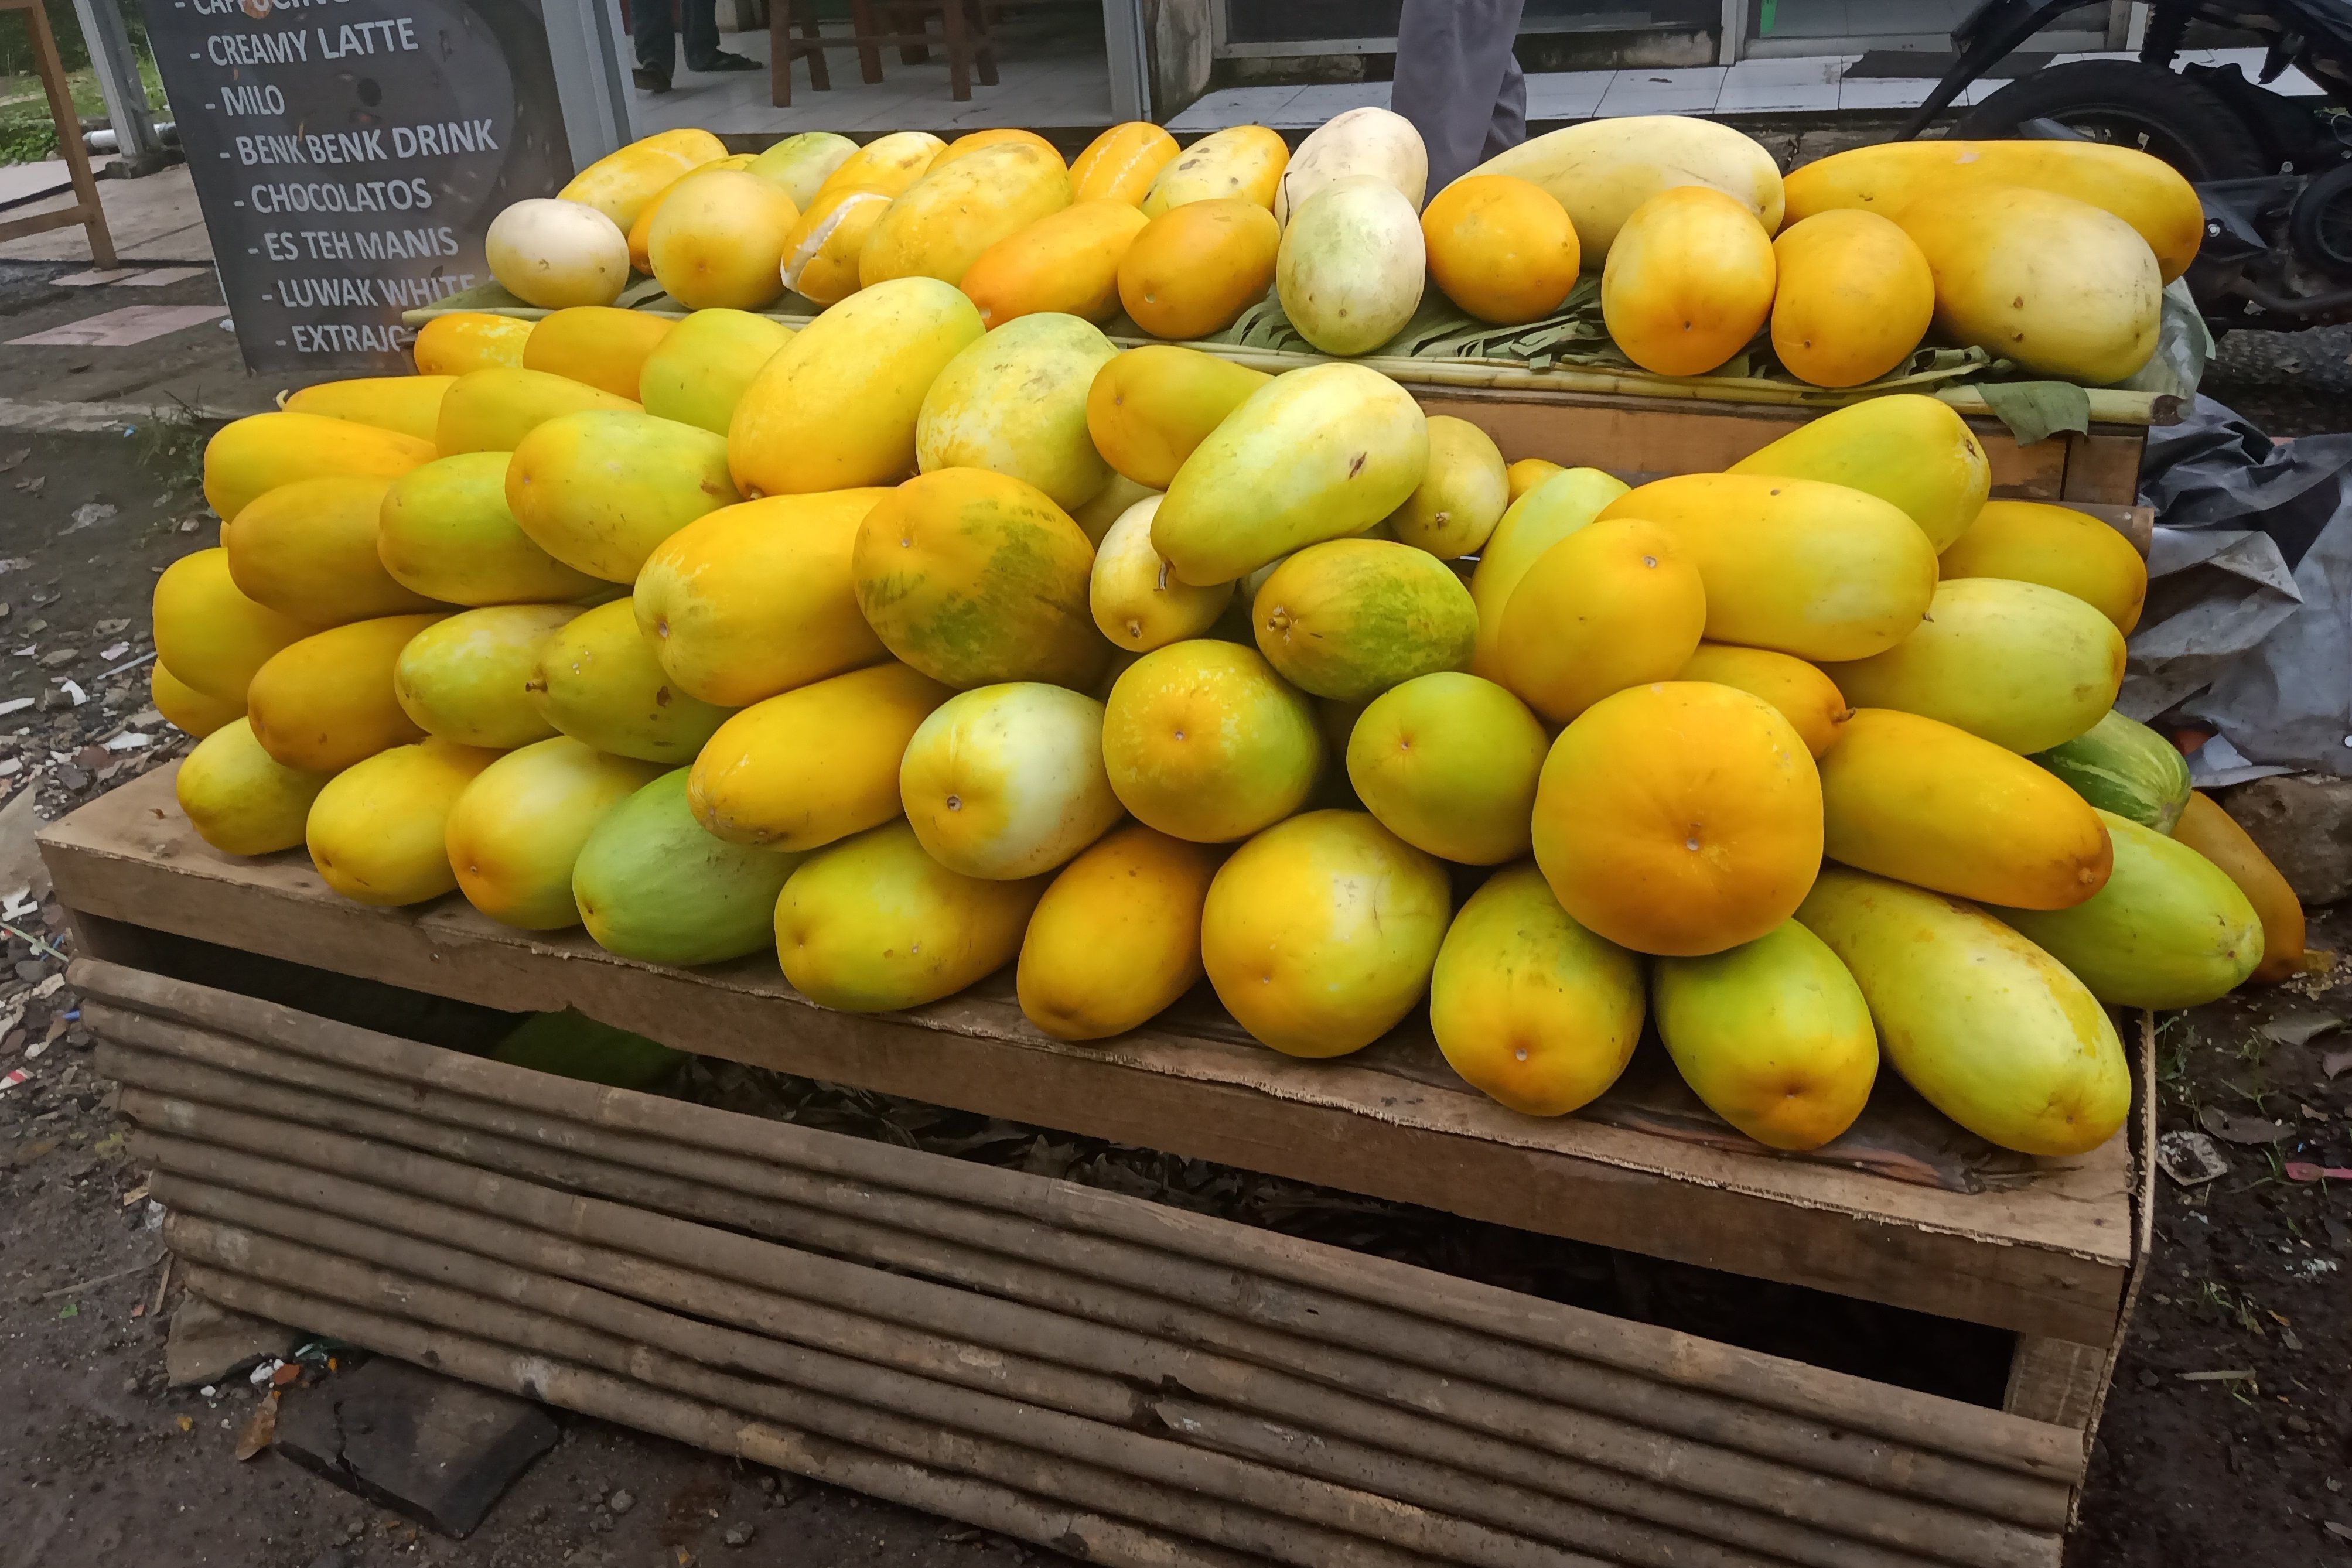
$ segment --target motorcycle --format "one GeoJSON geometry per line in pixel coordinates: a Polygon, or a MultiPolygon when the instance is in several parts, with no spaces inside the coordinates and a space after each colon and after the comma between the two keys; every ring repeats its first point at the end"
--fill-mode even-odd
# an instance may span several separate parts
{"type": "MultiPolygon", "coordinates": [[[[2274,0],[2268,4],[2154,0],[2137,60],[2084,60],[2049,65],[2008,84],[1963,113],[1949,131],[1955,139],[2044,138],[2092,140],[2136,148],[2173,164],[2195,185],[2206,213],[2206,236],[2186,281],[2211,329],[2296,329],[2352,320],[2352,0],[2274,0]],[[2238,65],[2176,64],[2191,22],[2210,23],[2261,40],[2266,55],[2257,78],[2250,81],[2238,65]],[[2278,94],[2269,87],[2292,66],[2321,89],[2326,107],[2278,94]]],[[[1958,58],[1896,135],[1901,141],[1916,137],[1992,67],[2062,16],[2084,8],[2084,0],[1986,0],[1951,35],[1958,58]]]]}

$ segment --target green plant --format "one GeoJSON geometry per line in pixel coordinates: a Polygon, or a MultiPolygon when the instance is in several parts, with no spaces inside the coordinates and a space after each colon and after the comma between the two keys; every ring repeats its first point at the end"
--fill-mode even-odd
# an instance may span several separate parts
{"type": "Polygon", "coordinates": [[[162,487],[167,497],[186,497],[202,491],[204,450],[215,427],[176,399],[174,407],[158,411],[130,431],[134,458],[142,469],[162,487]]]}

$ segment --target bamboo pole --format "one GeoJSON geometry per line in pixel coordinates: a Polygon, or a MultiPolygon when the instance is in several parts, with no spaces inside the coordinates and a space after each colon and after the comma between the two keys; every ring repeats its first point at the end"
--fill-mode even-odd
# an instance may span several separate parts
{"type": "MultiPolygon", "coordinates": [[[[1622,1322],[1374,1260],[1356,1259],[1111,1195],[959,1162],[929,1163],[889,1147],[730,1114],[584,1084],[549,1085],[545,1114],[519,1115],[482,1077],[516,1071],[401,1042],[387,1042],[443,1059],[425,1069],[461,1099],[434,1112],[467,1124],[566,1147],[584,1147],[572,1122],[716,1151],[725,1162],[695,1174],[740,1190],[853,1214],[885,1206],[895,1222],[937,1234],[888,1189],[950,1199],[954,1229],[966,1233],[975,1204],[1017,1216],[1044,1229],[998,1234],[989,1244],[1029,1256],[1045,1250],[1058,1265],[1348,1343],[1375,1343],[1382,1353],[1454,1374],[1475,1366],[1487,1380],[1660,1429],[2039,1526],[2061,1521],[2084,1460],[2078,1434],[1659,1331],[1631,1334],[1622,1322]],[[1235,1270],[1235,1255],[1305,1291],[1303,1296],[1235,1270]],[[779,1162],[835,1181],[812,1187],[762,1162],[779,1162]],[[1147,1249],[1108,1249],[1062,1234],[1075,1228],[1147,1249]],[[1433,1309],[1473,1332],[1464,1335],[1425,1315],[1433,1309]],[[1366,1305],[1412,1316],[1370,1320],[1366,1305]],[[1947,1440],[1961,1452],[1936,1451],[1934,1438],[1950,1427],[1947,1440]]],[[[415,1092],[373,1076],[316,1080],[340,1094],[403,1108],[415,1092]]],[[[210,1037],[216,1064],[284,1078],[298,1070],[269,1054],[210,1037]]],[[[305,1056],[348,1064],[353,1041],[311,1040],[305,1056]]],[[[102,1010],[96,1016],[136,1033],[140,1016],[102,1010]]]]}
{"type": "MultiPolygon", "coordinates": [[[[1654,1434],[1480,1387],[1430,1377],[1408,1403],[1439,1403],[1485,1416],[1485,1428],[1614,1474],[1564,1472],[1551,1485],[1581,1489],[1575,1498],[1680,1529],[1696,1530],[1728,1542],[1766,1545],[1796,1562],[1826,1563],[1826,1531],[1977,1568],[2019,1568],[2044,1558],[2047,1538],[1952,1510],[1921,1505],[1738,1455],[1663,1441],[1654,1434]],[[1685,1488],[1739,1505],[1735,1518],[1709,1517],[1685,1488]]],[[[152,1104],[141,1091],[125,1099],[135,1118],[321,1168],[358,1172],[416,1191],[420,1170],[439,1178],[435,1197],[500,1213],[532,1191],[496,1179],[480,1194],[468,1191],[477,1172],[422,1157],[414,1146],[435,1147],[458,1160],[496,1162],[488,1143],[422,1123],[391,1134],[413,1147],[393,1151],[299,1124],[395,1124],[411,1121],[241,1080],[211,1092],[226,1100],[289,1115],[290,1123],[264,1123],[243,1113],[182,1101],[152,1104]]],[[[698,1194],[690,1183],[612,1171],[572,1156],[509,1146],[504,1153],[522,1167],[536,1160],[564,1165],[569,1174],[553,1179],[679,1212],[697,1212],[698,1194]]],[[[1307,1354],[1341,1368],[1311,1366],[1318,1376],[1351,1388],[1360,1375],[1410,1385],[1414,1374],[1371,1357],[1349,1357],[1328,1348],[1307,1354]]],[[[1078,1322],[1062,1318],[1047,1339],[999,1340],[994,1334],[1028,1330],[1026,1323],[1002,1324],[990,1336],[994,1343],[1064,1358],[1078,1322]]],[[[119,1068],[126,1082],[173,1088],[162,1081],[185,1075],[185,1065],[142,1058],[119,1068]]],[[[739,1200],[723,1218],[754,1228],[773,1218],[774,1207],[739,1200]]],[[[595,1200],[564,1197],[555,1215],[532,1220],[565,1230],[568,1216],[595,1200]]],[[[706,1231],[698,1266],[710,1267],[733,1237],[706,1231]]],[[[1274,1364],[1298,1364],[1302,1347],[1278,1337],[1272,1343],[1274,1364]]],[[[814,1260],[803,1259],[793,1281],[760,1280],[799,1294],[814,1260]]],[[[940,1307],[953,1318],[969,1311],[971,1296],[950,1291],[940,1307]]],[[[1116,1368],[1129,1347],[1113,1344],[1092,1351],[1116,1368]]],[[[898,1316],[906,1309],[884,1300],[871,1309],[898,1316]]],[[[765,1263],[729,1260],[730,1271],[765,1263]]]]}
{"type": "Polygon", "coordinates": [[[528,1347],[499,1344],[453,1328],[428,1326],[199,1262],[187,1268],[188,1289],[224,1306],[305,1329],[470,1381],[712,1451],[826,1482],[1120,1568],[1264,1568],[1263,1560],[1151,1530],[989,1481],[892,1458],[790,1427],[752,1420],[719,1402],[680,1397],[635,1380],[554,1360],[528,1347]]]}

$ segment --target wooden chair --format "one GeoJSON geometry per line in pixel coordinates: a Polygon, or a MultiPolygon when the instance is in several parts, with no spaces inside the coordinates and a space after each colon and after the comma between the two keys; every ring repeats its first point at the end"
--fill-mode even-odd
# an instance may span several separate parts
{"type": "Polygon", "coordinates": [[[769,19],[772,51],[772,104],[790,107],[793,62],[807,58],[813,89],[831,89],[824,51],[833,48],[856,48],[864,82],[876,85],[884,80],[880,50],[897,46],[905,64],[923,63],[934,45],[944,47],[949,57],[952,99],[969,101],[975,70],[982,85],[998,85],[992,26],[993,6],[986,0],[884,0],[890,21],[887,31],[877,26],[875,0],[851,0],[852,31],[847,35],[825,36],[821,31],[814,0],[770,0],[769,19]],[[940,18],[940,30],[934,34],[928,25],[933,15],[940,18]]]}
{"type": "Polygon", "coordinates": [[[84,225],[94,264],[100,268],[111,269],[117,266],[117,257],[51,29],[41,0],[0,0],[0,12],[16,11],[24,14],[31,38],[36,68],[42,82],[76,201],[72,206],[0,223],[0,242],[77,224],[84,225]]]}

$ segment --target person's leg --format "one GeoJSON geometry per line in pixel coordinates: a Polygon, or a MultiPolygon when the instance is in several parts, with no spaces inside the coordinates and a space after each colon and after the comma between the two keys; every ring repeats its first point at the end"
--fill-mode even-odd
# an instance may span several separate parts
{"type": "Polygon", "coordinates": [[[1422,135],[1429,158],[1428,191],[1433,194],[1489,155],[1490,136],[1501,133],[1505,93],[1512,94],[1511,121],[1523,126],[1524,84],[1512,53],[1524,0],[1404,0],[1399,27],[1397,60],[1391,97],[1391,108],[1413,123],[1422,135]]]}
{"type": "Polygon", "coordinates": [[[1507,57],[1505,74],[1488,127],[1480,162],[1493,158],[1527,140],[1525,74],[1514,55],[1507,57]]]}
{"type": "Polygon", "coordinates": [[[630,0],[631,32],[640,86],[652,86],[645,78],[656,78],[665,89],[676,67],[676,47],[671,7],[674,0],[630,0]]]}
{"type": "Polygon", "coordinates": [[[721,51],[715,13],[716,0],[681,0],[684,20],[684,55],[688,69],[698,72],[758,70],[763,68],[759,62],[745,56],[721,51]]]}

